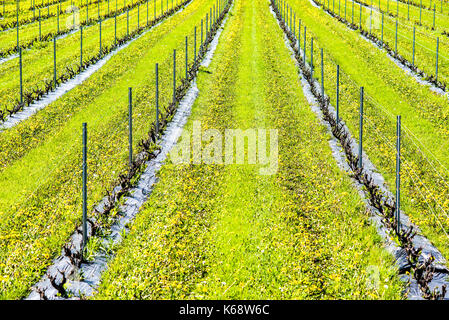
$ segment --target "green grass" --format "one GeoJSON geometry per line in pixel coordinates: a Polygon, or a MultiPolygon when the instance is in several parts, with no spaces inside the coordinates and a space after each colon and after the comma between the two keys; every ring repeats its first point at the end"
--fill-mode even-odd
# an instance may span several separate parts
{"type": "MultiPolygon", "coordinates": [[[[449,83],[448,73],[449,69],[449,57],[446,52],[449,52],[449,38],[439,32],[434,32],[423,27],[416,26],[415,65],[429,75],[436,76],[436,52],[437,36],[439,39],[438,81],[445,83],[447,87],[449,83]]],[[[406,59],[411,62],[413,61],[413,29],[414,23],[405,19],[400,19],[398,25],[397,52],[406,59]]],[[[374,10],[371,18],[371,10],[367,8],[362,7],[361,25],[363,30],[369,32],[371,23],[371,31],[378,39],[382,39],[381,15],[374,10]]],[[[384,30],[383,38],[384,42],[388,44],[393,51],[396,49],[396,19],[385,14],[384,19],[384,30]]],[[[354,7],[354,24],[360,26],[360,5],[356,3],[354,7]]],[[[347,8],[346,20],[352,23],[352,2],[347,8]]],[[[334,13],[339,14],[338,6],[335,6],[334,13]]],[[[340,16],[344,18],[344,10],[340,10],[340,16]]],[[[330,9],[334,10],[331,4],[330,9]]],[[[318,1],[322,3],[324,0],[318,1]]]]}
{"type": "MultiPolygon", "coordinates": [[[[128,152],[127,117],[128,87],[133,87],[134,117],[134,151],[139,141],[145,137],[155,116],[154,105],[154,93],[155,63],[159,62],[161,83],[160,106],[167,106],[172,97],[172,49],[178,50],[177,63],[178,85],[183,76],[184,64],[184,36],[189,35],[189,50],[193,50],[193,30],[205,16],[213,2],[206,0],[195,0],[179,14],[169,19],[116,55],[100,70],[85,82],[31,118],[11,130],[6,131],[0,136],[13,158],[1,158],[7,162],[0,174],[0,214],[1,218],[0,259],[0,298],[18,298],[23,296],[59,252],[81,218],[80,194],[81,190],[81,122],[88,122],[88,180],[89,208],[96,204],[122,172],[126,172],[128,152]],[[16,139],[23,142],[22,149],[18,143],[16,139]]],[[[189,54],[191,63],[193,54],[189,54]]]]}
{"type": "Polygon", "coordinates": [[[275,128],[279,130],[279,169],[275,175],[264,176],[259,174],[260,165],[219,165],[193,164],[175,165],[169,161],[161,169],[158,182],[149,200],[137,217],[128,235],[105,274],[96,299],[107,299],[341,299],[401,298],[402,285],[398,280],[392,258],[383,250],[379,236],[369,222],[366,210],[349,178],[338,169],[328,144],[329,135],[319,122],[302,94],[296,67],[284,43],[281,32],[264,0],[236,1],[211,65],[197,80],[200,92],[185,130],[191,130],[194,121],[200,120],[203,129],[250,128],[275,128]],[[370,270],[376,270],[379,277],[378,287],[369,285],[370,270]]]}
{"type": "Polygon", "coordinates": [[[395,191],[395,145],[396,115],[402,115],[403,130],[402,135],[402,209],[421,229],[424,235],[430,239],[447,258],[449,252],[446,247],[449,224],[447,195],[449,190],[446,182],[449,175],[447,170],[449,157],[447,146],[448,132],[447,128],[449,104],[447,98],[434,93],[404,72],[387,57],[385,52],[379,50],[360,37],[359,33],[351,30],[319,9],[312,6],[308,0],[297,0],[290,2],[297,13],[297,18],[302,20],[302,26],[306,25],[308,34],[307,54],[310,58],[310,38],[314,36],[315,75],[321,83],[321,71],[319,49],[324,47],[324,80],[326,92],[334,106],[336,105],[336,64],[341,66],[341,85],[340,116],[348,126],[354,136],[358,139],[359,109],[359,94],[361,85],[365,88],[365,111],[364,150],[385,178],[391,191],[395,191]]]}
{"type": "MultiPolygon", "coordinates": [[[[53,81],[54,55],[53,42],[38,45],[36,50],[23,51],[23,83],[24,93],[31,92],[37,87],[41,88],[45,88],[45,81],[53,81]]],[[[20,100],[19,59],[13,59],[0,65],[0,76],[2,79],[0,86],[0,111],[13,108],[20,100]]],[[[68,66],[76,70],[80,64],[81,55],[80,40],[80,33],[79,31],[74,34],[56,41],[56,61],[57,77],[59,77],[65,72],[68,66]]],[[[111,47],[115,44],[115,32],[118,39],[125,37],[128,33],[127,18],[127,14],[123,14],[117,17],[117,30],[115,31],[115,22],[114,18],[103,21],[101,28],[102,48],[111,47]]],[[[98,23],[94,25],[83,29],[83,63],[100,53],[100,28],[98,23]]],[[[146,26],[146,11],[140,10],[139,20],[138,17],[138,9],[135,8],[129,11],[129,33],[146,26]]],[[[150,26],[154,19],[153,12],[149,11],[148,21],[150,26]]],[[[161,14],[159,11],[157,17],[161,14]]],[[[32,98],[36,98],[35,94],[32,98]]]]}

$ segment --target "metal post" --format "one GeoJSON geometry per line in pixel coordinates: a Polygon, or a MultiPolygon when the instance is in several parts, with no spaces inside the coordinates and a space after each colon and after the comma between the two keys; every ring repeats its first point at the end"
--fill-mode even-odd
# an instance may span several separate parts
{"type": "Polygon", "coordinates": [[[115,25],[114,26],[114,45],[117,46],[117,12],[115,12],[114,21],[115,25]]]}
{"type": "Polygon", "coordinates": [[[55,89],[57,85],[57,78],[56,61],[56,38],[55,36],[53,41],[54,57],[54,68],[53,73],[55,74],[53,74],[55,89]]]}
{"type": "Polygon", "coordinates": [[[435,75],[436,79],[436,82],[438,82],[438,66],[439,50],[439,37],[437,37],[436,53],[436,77],[435,75]]]}
{"type": "Polygon", "coordinates": [[[185,72],[186,82],[188,79],[188,38],[186,35],[185,40],[185,72]]]}
{"type": "Polygon", "coordinates": [[[401,229],[400,220],[400,175],[401,151],[400,153],[401,147],[401,115],[397,116],[397,140],[396,147],[397,145],[396,156],[396,210],[397,232],[399,234],[401,229]]]}
{"type": "Polygon", "coordinates": [[[412,64],[414,68],[415,65],[415,39],[416,27],[414,27],[413,30],[413,42],[412,57],[412,64]]]}
{"type": "Polygon", "coordinates": [[[310,65],[311,71],[311,77],[313,81],[313,70],[314,72],[313,68],[314,70],[313,65],[313,36],[311,39],[311,61],[310,65]]]}
{"type": "Polygon", "coordinates": [[[362,167],[362,160],[363,140],[363,111],[364,93],[364,89],[365,88],[361,87],[360,92],[360,109],[359,114],[360,112],[359,125],[359,155],[358,168],[361,169],[362,167]]]}
{"type": "Polygon", "coordinates": [[[398,45],[398,19],[396,19],[396,23],[395,36],[395,52],[397,55],[398,51],[397,47],[398,45]]]}
{"type": "Polygon", "coordinates": [[[195,25],[194,30],[194,62],[196,62],[197,54],[197,28],[195,25]]]}
{"type": "Polygon", "coordinates": [[[39,41],[41,41],[41,11],[39,8],[39,19],[38,17],[39,21],[39,41]]]}
{"type": "Polygon", "coordinates": [[[433,12],[434,10],[433,15],[433,29],[435,29],[435,20],[436,10],[436,6],[434,3],[434,8],[433,12]]]}
{"type": "Polygon", "coordinates": [[[129,112],[128,110],[129,118],[129,167],[132,168],[133,158],[133,145],[132,147],[133,139],[132,119],[132,89],[133,88],[129,87],[128,98],[129,96],[129,112]]]}
{"type": "Polygon", "coordinates": [[[176,101],[176,49],[174,49],[173,54],[173,103],[177,102],[176,101]]]}
{"type": "Polygon", "coordinates": [[[303,47],[304,55],[304,63],[306,63],[306,33],[307,29],[305,25],[304,28],[304,43],[303,47]]]}
{"type": "Polygon", "coordinates": [[[156,134],[160,133],[159,132],[159,80],[158,67],[158,63],[156,63],[156,71],[155,75],[156,79],[156,134]]]}
{"type": "Polygon", "coordinates": [[[17,5],[16,22],[16,29],[17,45],[17,49],[19,50],[19,21],[19,1],[17,1],[17,5]]]}
{"type": "Polygon", "coordinates": [[[82,68],[83,64],[83,29],[81,25],[80,32],[80,68],[82,68]]]}
{"type": "Polygon", "coordinates": [[[352,25],[354,25],[354,9],[355,3],[354,5],[354,0],[352,0],[352,25]]]}
{"type": "Polygon", "coordinates": [[[336,118],[337,126],[339,123],[339,85],[340,71],[340,67],[341,66],[337,65],[337,75],[336,84],[337,88],[336,91],[336,118]]]}
{"type": "Polygon", "coordinates": [[[410,0],[408,0],[407,3],[407,19],[410,20],[410,0]]]}
{"type": "Polygon", "coordinates": [[[300,53],[301,45],[300,47],[301,35],[301,20],[299,20],[298,33],[298,49],[300,53]]]}
{"type": "Polygon", "coordinates": [[[127,11],[127,36],[129,36],[129,8],[127,11]]]}
{"type": "Polygon", "coordinates": [[[321,94],[324,101],[324,59],[323,48],[321,48],[321,94]]]}
{"type": "Polygon", "coordinates": [[[422,18],[421,20],[422,16],[422,0],[421,0],[420,5],[420,24],[421,26],[422,18]]]}
{"type": "Polygon", "coordinates": [[[382,13],[382,19],[381,34],[381,41],[383,47],[384,41],[383,43],[384,31],[384,13],[382,13]]]}
{"type": "Polygon", "coordinates": [[[99,54],[101,58],[102,55],[102,22],[100,18],[99,23],[99,54]]]}
{"type": "Polygon", "coordinates": [[[20,90],[20,103],[23,104],[23,69],[22,52],[22,48],[19,47],[19,72],[20,90]]]}
{"type": "Polygon", "coordinates": [[[362,29],[362,5],[360,2],[360,12],[359,27],[361,31],[362,29]]]}
{"type": "Polygon", "coordinates": [[[347,0],[345,0],[345,13],[344,20],[347,21],[346,19],[347,15],[347,0]]]}
{"type": "Polygon", "coordinates": [[[59,35],[60,29],[60,23],[59,19],[60,21],[59,14],[59,8],[57,8],[57,32],[59,35]]]}
{"type": "Polygon", "coordinates": [[[201,19],[201,48],[203,45],[203,19],[201,19]]]}
{"type": "Polygon", "coordinates": [[[83,251],[87,244],[87,124],[83,122],[83,153],[82,176],[82,199],[83,203],[82,208],[82,225],[83,237],[82,247],[83,251]]]}

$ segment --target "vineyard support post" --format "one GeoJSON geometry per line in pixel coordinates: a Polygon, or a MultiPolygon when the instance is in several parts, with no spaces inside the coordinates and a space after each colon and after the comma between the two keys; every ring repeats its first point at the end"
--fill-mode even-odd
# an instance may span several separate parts
{"type": "Polygon", "coordinates": [[[117,12],[115,12],[114,21],[114,45],[117,46],[117,12]]]}
{"type": "Polygon", "coordinates": [[[156,63],[156,70],[155,74],[156,80],[156,98],[155,96],[156,102],[156,136],[159,132],[159,76],[158,67],[158,63],[156,63]]]}
{"type": "Polygon", "coordinates": [[[89,0],[87,0],[86,3],[87,4],[86,11],[86,26],[89,22],[89,0]]]}
{"type": "Polygon", "coordinates": [[[384,14],[382,11],[382,16],[381,31],[381,43],[383,47],[384,41],[383,43],[384,31],[384,14]]]}
{"type": "Polygon", "coordinates": [[[359,25],[359,29],[362,30],[362,5],[360,2],[360,14],[359,25]]]}
{"type": "Polygon", "coordinates": [[[60,22],[59,11],[59,7],[57,10],[57,31],[58,35],[60,31],[60,22]]]}
{"type": "Polygon", "coordinates": [[[208,18],[208,13],[206,13],[206,40],[208,37],[208,29],[209,21],[208,23],[209,16],[208,18]]]}
{"type": "Polygon", "coordinates": [[[347,13],[347,0],[345,0],[345,15],[344,20],[347,21],[346,19],[347,13]]]}
{"type": "Polygon", "coordinates": [[[174,49],[173,54],[173,103],[176,103],[176,49],[174,49]]]}
{"type": "Polygon", "coordinates": [[[39,41],[41,41],[41,32],[42,34],[41,29],[41,11],[39,8],[39,18],[38,16],[39,22],[39,41]]]}
{"type": "Polygon", "coordinates": [[[17,1],[17,5],[16,22],[16,30],[17,44],[17,48],[19,51],[19,1],[17,1]]]}
{"type": "Polygon", "coordinates": [[[413,41],[412,56],[412,64],[414,68],[415,65],[415,39],[416,31],[416,27],[414,27],[413,30],[413,41]]]}
{"type": "Polygon", "coordinates": [[[132,118],[132,89],[133,88],[129,87],[128,95],[129,101],[128,107],[129,123],[129,166],[130,170],[132,168],[133,158],[133,147],[132,145],[133,141],[133,137],[132,118]]]}
{"type": "Polygon", "coordinates": [[[127,11],[127,36],[129,36],[129,8],[127,11]]]}
{"type": "Polygon", "coordinates": [[[301,20],[299,20],[298,33],[298,49],[300,53],[301,48],[300,44],[301,36],[301,20]]]}
{"type": "Polygon", "coordinates": [[[54,64],[53,73],[53,78],[55,89],[57,85],[57,78],[56,61],[56,37],[54,37],[53,40],[53,50],[54,55],[53,59],[54,64]]]}
{"type": "Polygon", "coordinates": [[[82,68],[83,64],[83,29],[81,25],[80,32],[80,68],[82,68]]]}
{"type": "Polygon", "coordinates": [[[422,0],[421,0],[420,5],[420,24],[421,26],[422,18],[422,0]]]}
{"type": "Polygon", "coordinates": [[[148,27],[149,23],[149,0],[147,0],[146,3],[147,4],[146,9],[146,24],[148,27]]]}
{"type": "Polygon", "coordinates": [[[23,69],[22,52],[22,48],[19,47],[19,72],[20,90],[20,103],[23,104],[23,69]]]}
{"type": "Polygon", "coordinates": [[[354,5],[354,0],[352,0],[352,25],[354,25],[354,9],[355,3],[354,5]]]}
{"type": "Polygon", "coordinates": [[[336,88],[336,118],[337,126],[339,123],[339,96],[340,92],[339,86],[340,86],[339,82],[340,74],[340,67],[341,66],[337,65],[337,71],[336,88]]]}
{"type": "Polygon", "coordinates": [[[204,46],[203,45],[203,19],[201,19],[201,43],[200,47],[204,46]]]}
{"type": "Polygon", "coordinates": [[[435,20],[436,10],[436,6],[434,3],[433,18],[433,29],[435,29],[435,20]]]}
{"type": "Polygon", "coordinates": [[[439,37],[437,37],[436,52],[436,73],[435,78],[436,76],[436,82],[438,82],[438,66],[439,50],[439,37]]]}
{"type": "Polygon", "coordinates": [[[304,63],[307,63],[306,56],[307,56],[306,53],[307,53],[306,50],[307,49],[306,46],[307,31],[307,27],[305,25],[304,27],[304,44],[303,48],[304,54],[304,63]]]}
{"type": "Polygon", "coordinates": [[[186,36],[185,39],[185,78],[187,82],[188,79],[188,36],[186,36]]]}
{"type": "Polygon", "coordinates": [[[83,200],[82,209],[82,233],[83,231],[82,252],[83,252],[87,244],[87,123],[83,123],[83,153],[82,176],[82,202],[83,200]]]}
{"type": "Polygon", "coordinates": [[[293,34],[296,35],[296,13],[294,13],[293,24],[293,34]]]}
{"type": "Polygon", "coordinates": [[[395,30],[395,51],[396,55],[398,52],[398,48],[397,50],[398,44],[398,19],[396,19],[395,30]]]}
{"type": "Polygon", "coordinates": [[[321,94],[324,102],[324,65],[323,48],[321,48],[321,80],[321,94]]]}
{"type": "Polygon", "coordinates": [[[313,36],[311,39],[311,64],[310,62],[311,75],[312,81],[313,79],[313,70],[314,72],[313,68],[314,70],[313,65],[313,36]]]}
{"type": "Polygon", "coordinates": [[[363,113],[364,93],[364,89],[365,88],[361,87],[360,92],[360,98],[359,125],[359,151],[358,168],[361,169],[362,167],[362,162],[363,156],[362,158],[363,146],[363,113]]]}
{"type": "Polygon", "coordinates": [[[196,62],[197,54],[197,28],[195,25],[194,30],[194,62],[196,62]]]}
{"type": "Polygon", "coordinates": [[[396,229],[398,236],[400,233],[401,228],[400,221],[400,178],[401,156],[401,116],[397,116],[397,137],[396,148],[397,146],[396,155],[396,211],[397,231],[396,229]]]}
{"type": "Polygon", "coordinates": [[[138,15],[137,20],[138,24],[137,25],[138,28],[137,29],[141,28],[140,27],[140,4],[138,4],[138,15]]]}
{"type": "Polygon", "coordinates": [[[407,1],[407,19],[410,20],[410,13],[409,15],[410,9],[410,1],[407,1]]]}
{"type": "Polygon", "coordinates": [[[99,23],[99,55],[101,58],[102,54],[102,22],[100,18],[99,23]]]}

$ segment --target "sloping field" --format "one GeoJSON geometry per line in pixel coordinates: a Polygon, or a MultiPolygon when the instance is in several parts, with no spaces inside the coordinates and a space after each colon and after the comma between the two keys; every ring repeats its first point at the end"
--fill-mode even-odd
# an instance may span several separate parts
{"type": "Polygon", "coordinates": [[[341,0],[173,0],[82,1],[25,0],[0,3],[0,241],[0,299],[140,299],[151,300],[370,299],[445,299],[448,283],[449,195],[449,103],[447,90],[448,2],[441,2],[341,0]],[[74,4],[78,11],[65,11],[74,4]]]}
{"type": "Polygon", "coordinates": [[[300,84],[295,67],[274,19],[267,8],[267,1],[236,1],[232,16],[227,23],[222,37],[229,41],[220,43],[211,66],[198,79],[199,96],[186,131],[199,124],[202,130],[214,128],[223,133],[226,128],[263,129],[279,128],[279,169],[269,175],[260,175],[261,165],[180,165],[168,164],[162,169],[160,181],[149,202],[142,211],[123,246],[107,272],[97,298],[190,299],[265,299],[382,298],[399,298],[401,290],[389,257],[382,250],[375,230],[368,226],[367,216],[354,188],[336,165],[327,142],[328,136],[298,88],[300,84]],[[376,268],[380,275],[381,291],[370,289],[368,278],[370,268],[376,268]]]}

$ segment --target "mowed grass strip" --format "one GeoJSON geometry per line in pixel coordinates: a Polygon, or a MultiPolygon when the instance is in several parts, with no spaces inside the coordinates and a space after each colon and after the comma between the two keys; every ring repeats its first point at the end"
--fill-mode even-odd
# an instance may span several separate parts
{"type": "Polygon", "coordinates": [[[374,228],[370,224],[365,208],[347,176],[337,168],[327,141],[329,137],[302,95],[296,68],[283,40],[281,31],[264,0],[236,1],[211,65],[197,80],[200,93],[185,131],[190,131],[198,120],[204,129],[217,129],[221,132],[228,128],[262,128],[279,130],[279,169],[274,175],[261,175],[259,164],[227,165],[186,164],[178,166],[169,161],[162,168],[159,181],[147,204],[143,208],[104,276],[97,299],[212,299],[335,299],[340,298],[383,299],[401,298],[402,285],[398,280],[392,258],[384,250],[374,228]]]}

